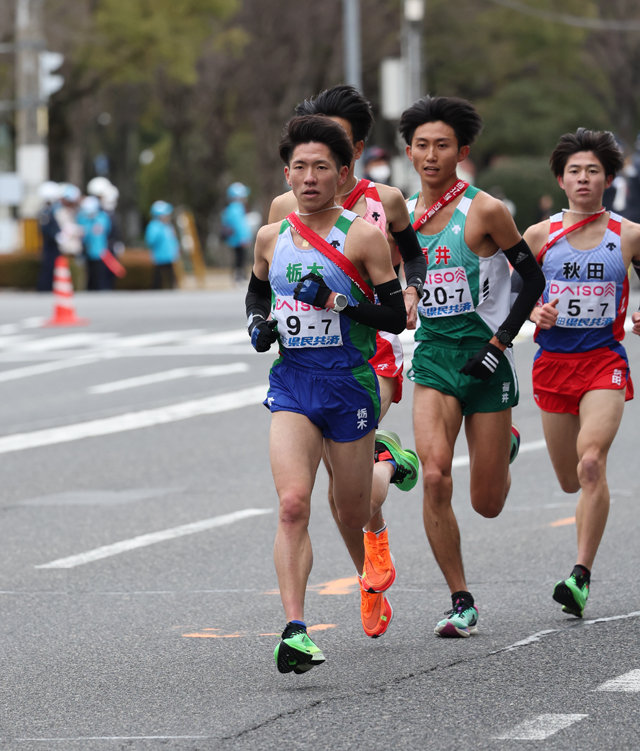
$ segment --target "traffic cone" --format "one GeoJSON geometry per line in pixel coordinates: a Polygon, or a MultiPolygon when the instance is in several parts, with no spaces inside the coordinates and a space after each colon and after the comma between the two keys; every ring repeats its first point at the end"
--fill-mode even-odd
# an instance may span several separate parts
{"type": "Polygon", "coordinates": [[[54,309],[53,316],[43,326],[73,326],[86,325],[89,323],[88,319],[80,318],[76,316],[73,304],[73,284],[68,260],[66,256],[61,254],[56,258],[54,266],[53,292],[54,294],[54,309]]]}

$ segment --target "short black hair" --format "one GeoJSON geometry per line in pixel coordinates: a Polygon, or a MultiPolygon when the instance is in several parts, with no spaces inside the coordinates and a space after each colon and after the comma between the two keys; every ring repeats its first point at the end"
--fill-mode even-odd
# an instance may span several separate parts
{"type": "Polygon", "coordinates": [[[343,166],[350,166],[353,158],[353,147],[344,129],[328,117],[321,115],[303,115],[293,117],[286,125],[279,146],[280,157],[285,164],[289,165],[294,150],[298,145],[313,142],[325,144],[329,149],[339,170],[343,166]]]}
{"type": "Polygon", "coordinates": [[[573,133],[566,133],[561,136],[549,160],[552,171],[556,177],[562,176],[570,156],[578,152],[587,151],[593,152],[603,166],[606,176],[614,176],[622,169],[624,162],[624,155],[614,135],[609,131],[595,131],[584,128],[579,128],[573,133]]]}
{"type": "Polygon", "coordinates": [[[424,123],[442,121],[448,125],[454,130],[459,147],[471,145],[482,129],[482,119],[473,105],[465,99],[455,97],[433,96],[428,95],[416,101],[402,113],[399,125],[399,130],[407,145],[411,144],[416,129],[424,123]]]}
{"type": "Polygon", "coordinates": [[[321,114],[330,117],[339,117],[350,122],[354,142],[364,141],[368,138],[374,122],[372,107],[369,101],[355,88],[349,85],[340,85],[324,90],[315,96],[304,100],[295,109],[296,114],[301,115],[321,114]]]}

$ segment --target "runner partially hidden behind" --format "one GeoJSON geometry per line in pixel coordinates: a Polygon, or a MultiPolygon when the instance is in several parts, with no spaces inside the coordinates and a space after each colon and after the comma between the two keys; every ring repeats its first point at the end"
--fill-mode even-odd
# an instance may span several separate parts
{"type": "Polygon", "coordinates": [[[271,411],[270,460],[280,507],[274,554],[276,570],[287,623],[274,653],[278,671],[302,673],[324,661],[324,655],[307,634],[304,609],[306,587],[312,564],[312,550],[308,529],[312,488],[324,448],[333,476],[333,499],[341,524],[358,531],[369,520],[375,434],[380,412],[380,392],[375,374],[368,361],[374,352],[376,328],[398,333],[405,329],[407,317],[401,287],[391,262],[388,245],[380,231],[335,202],[335,195],[345,185],[354,150],[343,128],[324,116],[293,117],[279,146],[286,177],[296,198],[297,210],[283,221],[262,226],[256,238],[253,270],[246,299],[249,335],[256,351],[266,351],[276,340],[281,351],[270,372],[266,404],[271,411]]]}
{"type": "MultiPolygon", "coordinates": [[[[612,133],[580,129],[562,136],[550,158],[551,168],[567,198],[569,208],[529,228],[524,235],[542,267],[546,280],[542,303],[530,315],[537,327],[535,337],[538,347],[533,366],[533,393],[541,412],[545,439],[551,460],[562,489],[570,493],[580,491],[576,509],[577,559],[570,576],[554,585],[553,597],[566,613],[582,618],[589,593],[591,570],[608,518],[610,497],[606,474],[607,455],[621,422],[625,401],[634,397],[627,356],[622,343],[629,290],[628,269],[631,262],[640,277],[640,226],[603,209],[603,194],[623,165],[623,156],[612,133]]],[[[633,333],[640,334],[640,312],[632,313],[633,333]]]]}
{"type": "Polygon", "coordinates": [[[422,465],[424,494],[423,511],[425,529],[431,548],[449,586],[453,607],[435,627],[435,634],[444,637],[467,637],[477,631],[478,611],[467,585],[462,559],[459,528],[452,506],[452,463],[456,439],[464,419],[470,462],[470,491],[472,507],[488,519],[501,513],[510,485],[509,463],[518,451],[519,439],[511,424],[511,408],[518,403],[518,387],[510,346],[544,288],[544,278],[504,203],[457,178],[456,168],[469,154],[470,146],[481,129],[481,118],[469,102],[456,98],[427,96],[414,103],[401,115],[400,132],[406,142],[406,152],[420,178],[421,188],[408,202],[410,214],[427,259],[428,271],[423,297],[419,304],[420,326],[416,333],[417,345],[408,377],[415,382],[413,415],[416,447],[422,465]],[[510,309],[511,284],[509,262],[523,279],[522,287],[510,309]]]}
{"type": "MultiPolygon", "coordinates": [[[[403,195],[397,188],[357,178],[355,169],[365,147],[365,142],[373,125],[373,113],[370,103],[352,86],[340,85],[323,91],[298,105],[295,112],[300,115],[318,114],[327,116],[344,128],[353,146],[353,155],[346,182],[336,195],[336,203],[355,212],[391,239],[390,254],[397,271],[402,259],[406,284],[404,296],[407,313],[407,328],[415,330],[417,319],[417,303],[422,292],[426,271],[426,264],[411,224],[403,195]]],[[[381,636],[388,630],[394,611],[386,594],[396,578],[396,568],[390,549],[388,530],[382,509],[392,483],[403,492],[411,491],[417,484],[419,465],[415,452],[403,448],[399,437],[391,431],[378,430],[376,435],[374,475],[372,489],[370,518],[364,526],[364,558],[360,531],[348,528],[339,519],[333,497],[333,481],[330,463],[325,462],[329,476],[329,501],[336,523],[354,563],[361,587],[361,620],[365,634],[373,639],[381,636]]],[[[375,352],[370,361],[378,379],[381,402],[380,422],[392,404],[400,401],[403,388],[403,348],[398,336],[391,332],[377,331],[375,352]]],[[[269,222],[281,220],[296,207],[296,196],[291,191],[274,198],[269,215],[269,222]]]]}

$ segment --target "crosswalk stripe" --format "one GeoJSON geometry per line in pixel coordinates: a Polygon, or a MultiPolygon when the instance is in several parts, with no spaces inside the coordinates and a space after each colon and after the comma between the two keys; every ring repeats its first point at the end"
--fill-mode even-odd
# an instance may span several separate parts
{"type": "Polygon", "coordinates": [[[635,669],[617,677],[607,681],[599,686],[596,690],[600,691],[619,692],[633,693],[640,692],[640,669],[635,669]]]}
{"type": "Polygon", "coordinates": [[[497,736],[496,739],[507,740],[544,740],[564,729],[580,721],[589,715],[583,714],[542,714],[532,719],[523,722],[511,729],[497,736]]]}

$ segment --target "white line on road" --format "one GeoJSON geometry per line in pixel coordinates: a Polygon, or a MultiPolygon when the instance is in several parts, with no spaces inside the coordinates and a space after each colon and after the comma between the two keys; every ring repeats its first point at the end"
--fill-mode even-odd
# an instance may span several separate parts
{"type": "Polygon", "coordinates": [[[94,437],[150,427],[201,416],[214,414],[260,403],[264,400],[267,388],[265,384],[212,397],[173,404],[159,408],[127,413],[115,416],[26,433],[21,433],[0,437],[0,454],[30,449],[94,437]]]}
{"type": "Polygon", "coordinates": [[[621,692],[640,692],[640,669],[636,669],[615,678],[607,681],[598,687],[596,690],[602,691],[621,692]]]}
{"type": "Polygon", "coordinates": [[[40,375],[93,363],[106,359],[106,353],[97,353],[95,354],[90,354],[75,356],[62,360],[50,361],[35,365],[26,366],[6,371],[0,372],[0,382],[5,382],[17,380],[36,375],[40,375]]]}
{"type": "Polygon", "coordinates": [[[34,567],[40,569],[68,569],[133,550],[169,540],[233,523],[240,520],[258,515],[272,513],[272,509],[245,509],[240,511],[187,524],[157,532],[142,535],[75,555],[55,560],[51,562],[34,567]]]}
{"type": "Polygon", "coordinates": [[[249,371],[249,364],[242,362],[236,362],[223,365],[207,366],[196,366],[177,368],[161,372],[104,383],[89,388],[88,392],[92,394],[104,394],[152,384],[162,383],[188,377],[199,377],[218,376],[249,371]]]}
{"type": "Polygon", "coordinates": [[[544,740],[554,734],[578,722],[589,715],[583,714],[542,714],[535,718],[524,722],[520,724],[508,731],[495,737],[498,739],[507,740],[544,740]]]}
{"type": "Polygon", "coordinates": [[[499,648],[489,654],[498,654],[515,650],[535,643],[550,635],[563,633],[570,628],[578,626],[583,627],[603,623],[607,623],[619,620],[634,619],[640,617],[640,611],[633,611],[626,614],[621,614],[576,622],[570,625],[566,628],[556,629],[547,629],[533,634],[506,647],[499,648]]]}

